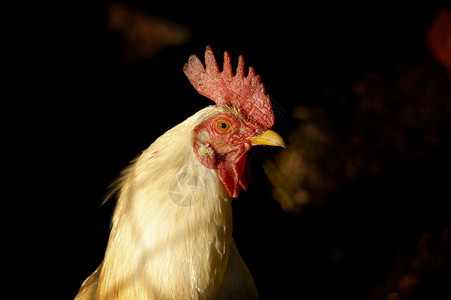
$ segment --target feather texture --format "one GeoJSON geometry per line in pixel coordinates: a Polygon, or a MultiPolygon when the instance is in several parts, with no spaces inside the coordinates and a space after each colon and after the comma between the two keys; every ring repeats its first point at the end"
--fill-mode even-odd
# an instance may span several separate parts
{"type": "Polygon", "coordinates": [[[231,199],[218,177],[216,170],[206,168],[196,158],[192,149],[193,139],[193,128],[216,113],[238,113],[228,107],[216,106],[209,106],[168,131],[156,140],[123,174],[118,186],[119,197],[112,221],[112,228],[104,260],[97,270],[84,282],[76,299],[231,299],[252,299],[257,297],[254,283],[232,240],[232,218],[231,199]]]}

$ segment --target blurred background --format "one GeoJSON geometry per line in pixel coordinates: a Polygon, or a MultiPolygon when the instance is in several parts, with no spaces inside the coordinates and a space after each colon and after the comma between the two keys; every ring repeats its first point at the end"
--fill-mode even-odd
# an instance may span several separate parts
{"type": "Polygon", "coordinates": [[[44,37],[30,44],[33,50],[28,55],[39,63],[28,76],[38,79],[31,89],[45,93],[42,100],[27,105],[27,113],[34,124],[26,134],[37,139],[43,154],[40,159],[49,176],[32,173],[44,182],[39,192],[58,202],[57,222],[51,226],[65,231],[55,235],[59,245],[50,252],[64,255],[64,276],[57,279],[65,294],[61,298],[73,298],[84,279],[91,274],[102,260],[109,234],[109,224],[115,201],[101,205],[108,186],[128,163],[163,133],[212,102],[196,93],[183,74],[182,67],[192,53],[202,57],[206,44],[211,45],[220,63],[223,51],[229,51],[235,64],[240,54],[260,74],[276,110],[276,130],[287,142],[287,150],[260,147],[253,161],[253,184],[234,201],[234,236],[239,250],[254,276],[261,299],[451,299],[451,222],[449,205],[451,130],[451,14],[448,0],[402,4],[376,2],[352,4],[261,2],[247,5],[241,2],[161,4],[141,0],[103,1],[89,5],[69,3],[52,11],[42,31],[44,37]]]}

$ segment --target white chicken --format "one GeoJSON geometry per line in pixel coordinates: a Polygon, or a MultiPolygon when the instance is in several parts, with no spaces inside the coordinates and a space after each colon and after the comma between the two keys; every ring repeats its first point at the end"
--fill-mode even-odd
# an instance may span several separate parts
{"type": "Polygon", "coordinates": [[[250,67],[248,77],[244,76],[244,60],[240,55],[236,75],[232,73],[230,55],[225,51],[223,72],[219,70],[211,47],[207,46],[205,56],[206,67],[194,54],[184,66],[184,73],[199,93],[215,101],[216,105],[208,106],[162,135],[125,170],[117,184],[118,200],[112,220],[111,233],[103,262],[83,283],[75,299],[258,299],[258,294],[251,274],[240,256],[232,237],[232,217],[231,198],[238,196],[240,187],[246,189],[249,183],[246,156],[253,145],[269,145],[285,147],[283,139],[269,128],[273,127],[274,117],[270,100],[259,78],[250,67]]]}

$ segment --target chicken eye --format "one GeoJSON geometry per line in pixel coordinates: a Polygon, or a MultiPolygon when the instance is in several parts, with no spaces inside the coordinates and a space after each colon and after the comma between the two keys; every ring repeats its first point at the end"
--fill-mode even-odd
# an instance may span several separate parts
{"type": "Polygon", "coordinates": [[[224,120],[221,120],[217,122],[217,126],[218,130],[223,132],[227,131],[230,127],[231,126],[229,122],[224,120]]]}

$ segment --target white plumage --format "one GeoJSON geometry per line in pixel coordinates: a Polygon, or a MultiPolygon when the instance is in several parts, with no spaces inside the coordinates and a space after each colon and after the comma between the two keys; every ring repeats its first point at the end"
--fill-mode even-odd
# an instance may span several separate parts
{"type": "Polygon", "coordinates": [[[135,161],[125,170],[117,187],[119,194],[117,205],[113,216],[111,233],[104,260],[97,270],[85,280],[76,299],[258,299],[256,288],[251,275],[236,249],[232,236],[232,219],[231,198],[218,177],[216,170],[205,167],[196,157],[193,150],[193,131],[196,126],[215,114],[222,113],[232,114],[241,119],[238,110],[214,105],[205,108],[161,136],[135,161]]]}

